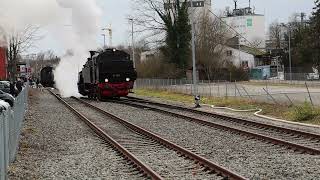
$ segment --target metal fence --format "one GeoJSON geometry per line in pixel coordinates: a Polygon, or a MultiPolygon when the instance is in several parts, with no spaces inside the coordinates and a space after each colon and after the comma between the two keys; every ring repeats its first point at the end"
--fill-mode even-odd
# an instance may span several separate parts
{"type": "MultiPolygon", "coordinates": [[[[276,104],[280,104],[293,105],[300,104],[305,102],[309,102],[314,105],[320,105],[320,83],[302,81],[296,84],[298,85],[290,85],[283,82],[280,84],[275,82],[265,81],[258,81],[253,83],[243,82],[238,83],[236,82],[228,82],[224,81],[222,82],[218,81],[214,82],[204,81],[199,81],[198,88],[198,94],[204,97],[225,97],[242,98],[258,102],[263,102],[276,104]]],[[[192,81],[188,80],[172,79],[137,79],[135,86],[137,88],[147,88],[160,90],[164,90],[186,94],[193,94],[193,88],[192,81]]]]}
{"type": "Polygon", "coordinates": [[[19,143],[20,133],[25,114],[27,107],[28,88],[24,88],[22,92],[17,96],[15,100],[14,107],[0,113],[0,180],[4,180],[7,179],[7,171],[10,163],[14,161],[18,147],[19,143]]]}

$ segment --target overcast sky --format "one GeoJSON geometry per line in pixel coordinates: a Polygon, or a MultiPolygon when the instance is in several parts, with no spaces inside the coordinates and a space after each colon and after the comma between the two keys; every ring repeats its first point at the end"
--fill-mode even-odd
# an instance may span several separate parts
{"type": "MultiPolygon", "coordinates": [[[[127,19],[128,16],[132,15],[132,0],[97,0],[103,12],[103,24],[107,25],[111,24],[113,31],[113,45],[127,45],[130,41],[130,33],[131,27],[127,19]]],[[[259,14],[265,14],[266,20],[266,25],[267,25],[274,21],[287,22],[289,17],[294,13],[306,12],[309,16],[311,12],[314,5],[314,0],[251,0],[251,4],[255,7],[255,12],[259,14]]],[[[52,49],[60,56],[64,50],[57,47],[49,33],[41,42],[38,42],[38,48],[32,51],[38,51],[52,49]]],[[[233,10],[234,4],[233,0],[212,0],[212,9],[217,13],[223,10],[228,6],[233,10]]],[[[248,6],[248,0],[237,0],[240,7],[248,6]]],[[[98,43],[103,44],[103,38],[101,35],[97,35],[98,43]]]]}

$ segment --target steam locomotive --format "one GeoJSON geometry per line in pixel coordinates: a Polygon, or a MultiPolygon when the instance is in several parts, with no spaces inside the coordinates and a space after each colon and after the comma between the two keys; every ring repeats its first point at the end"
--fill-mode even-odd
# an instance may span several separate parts
{"type": "Polygon", "coordinates": [[[54,74],[53,72],[54,68],[50,66],[49,66],[42,68],[40,74],[40,83],[45,87],[53,87],[55,83],[54,80],[54,74]]]}
{"type": "Polygon", "coordinates": [[[79,93],[90,98],[97,98],[100,100],[111,97],[122,97],[127,96],[130,90],[133,89],[134,83],[137,77],[137,73],[133,67],[133,63],[130,59],[130,55],[123,51],[114,49],[107,49],[102,52],[90,51],[91,56],[83,67],[82,71],[79,72],[78,83],[78,87],[79,93]]]}

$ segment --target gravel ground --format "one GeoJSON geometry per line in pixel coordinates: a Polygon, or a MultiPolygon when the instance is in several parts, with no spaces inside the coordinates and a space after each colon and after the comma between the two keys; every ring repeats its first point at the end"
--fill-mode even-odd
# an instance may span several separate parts
{"type": "Polygon", "coordinates": [[[130,167],[124,159],[109,146],[93,135],[89,128],[80,121],[63,105],[47,92],[42,92],[35,90],[31,90],[30,104],[22,132],[21,137],[20,145],[16,161],[11,165],[9,173],[9,179],[131,179],[141,179],[135,170],[130,167]]]}
{"type": "Polygon", "coordinates": [[[198,180],[207,179],[221,179],[223,178],[202,170],[205,169],[198,166],[192,161],[183,157],[175,151],[160,144],[151,139],[150,139],[127,128],[121,124],[107,117],[103,113],[98,113],[73,99],[65,99],[68,103],[72,105],[78,111],[83,114],[95,124],[101,128],[118,142],[131,152],[143,162],[147,164],[151,168],[160,175],[166,179],[200,179],[198,180]]]}
{"type": "MultiPolygon", "coordinates": [[[[279,121],[271,120],[263,118],[258,117],[254,115],[254,112],[236,112],[228,110],[222,109],[215,109],[207,106],[203,106],[200,108],[196,110],[198,110],[215,113],[228,116],[237,118],[241,118],[268,124],[284,127],[311,132],[320,134],[320,125],[318,129],[318,127],[311,127],[298,125],[279,121]]],[[[157,98],[146,97],[142,96],[138,96],[134,94],[129,95],[131,96],[149,100],[152,100],[156,102],[165,103],[183,106],[185,107],[192,108],[194,104],[182,103],[181,103],[174,101],[165,100],[157,98]]]]}
{"type": "Polygon", "coordinates": [[[146,110],[139,109],[123,105],[108,103],[102,103],[92,102],[93,104],[130,121],[140,126],[148,129],[180,145],[196,152],[229,169],[251,179],[320,179],[320,173],[319,169],[320,165],[320,156],[303,155],[288,151],[287,149],[246,138],[238,135],[189,122],[180,119],[146,110]]]}
{"type": "Polygon", "coordinates": [[[161,107],[156,105],[150,104],[148,104],[132,101],[136,104],[140,104],[144,106],[151,107],[179,114],[185,116],[192,117],[194,118],[211,122],[229,127],[259,134],[279,139],[302,145],[305,145],[312,148],[319,149],[320,149],[320,143],[319,139],[312,139],[309,137],[297,135],[293,136],[292,134],[288,134],[284,132],[280,131],[276,131],[273,129],[262,129],[258,127],[252,126],[245,124],[232,121],[229,121],[217,118],[213,118],[208,116],[198,114],[186,111],[169,108],[165,107],[161,107]]]}

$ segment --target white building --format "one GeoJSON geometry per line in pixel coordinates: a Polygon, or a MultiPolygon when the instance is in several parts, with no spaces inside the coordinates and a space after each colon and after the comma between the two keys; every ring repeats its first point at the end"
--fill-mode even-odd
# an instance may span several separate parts
{"type": "Polygon", "coordinates": [[[238,9],[235,6],[235,9],[231,12],[227,9],[226,14],[225,12],[225,17],[221,18],[226,22],[227,25],[231,27],[231,31],[235,37],[240,35],[240,44],[252,47],[256,47],[260,49],[265,49],[266,45],[265,26],[265,16],[260,14],[255,14],[255,12],[250,7],[238,9]]]}
{"type": "Polygon", "coordinates": [[[149,50],[151,51],[146,51],[141,53],[140,62],[144,62],[155,59],[155,57],[159,55],[159,51],[157,50],[149,50]]]}
{"type": "Polygon", "coordinates": [[[254,55],[242,50],[237,49],[229,47],[226,47],[226,52],[227,56],[229,56],[231,61],[236,67],[251,68],[255,67],[255,59],[254,55]]]}

